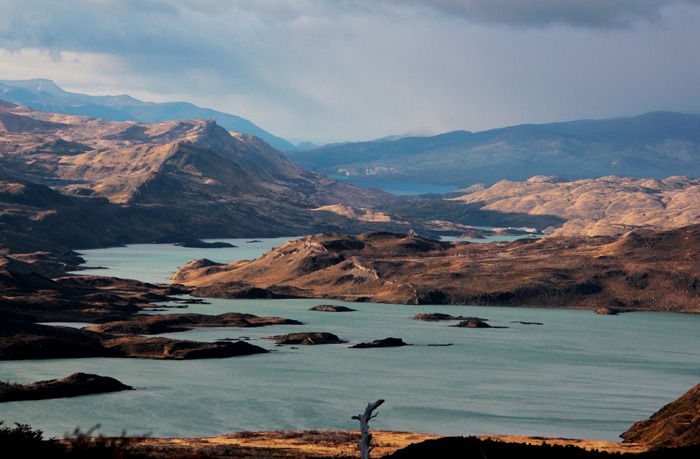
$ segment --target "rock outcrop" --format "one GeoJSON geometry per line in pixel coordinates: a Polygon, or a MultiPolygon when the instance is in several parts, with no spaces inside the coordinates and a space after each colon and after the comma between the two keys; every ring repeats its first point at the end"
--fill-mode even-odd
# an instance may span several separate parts
{"type": "Polygon", "coordinates": [[[100,335],[93,332],[67,327],[49,326],[20,321],[0,321],[0,361],[9,360],[103,357],[120,357],[124,355],[115,350],[106,348],[103,343],[100,335]]]}
{"type": "MultiPolygon", "coordinates": [[[[13,258],[7,257],[5,266],[0,266],[0,316],[6,320],[20,320],[32,322],[104,322],[124,319],[143,309],[151,306],[155,302],[162,302],[174,299],[172,295],[185,292],[180,289],[131,280],[94,276],[67,276],[50,279],[39,273],[31,270],[31,264],[18,264],[13,258]]],[[[0,262],[4,259],[0,255],[0,262]]]]}

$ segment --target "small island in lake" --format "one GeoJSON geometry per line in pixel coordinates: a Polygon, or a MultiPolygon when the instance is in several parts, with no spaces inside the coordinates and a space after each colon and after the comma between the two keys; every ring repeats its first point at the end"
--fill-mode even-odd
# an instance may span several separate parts
{"type": "Polygon", "coordinates": [[[347,341],[342,340],[335,334],[324,332],[302,332],[300,333],[294,333],[283,335],[270,336],[269,339],[275,340],[278,345],[312,345],[335,344],[339,344],[347,341]]]}
{"type": "Polygon", "coordinates": [[[388,338],[377,340],[375,340],[370,343],[359,343],[349,347],[352,348],[356,348],[360,349],[371,348],[376,348],[397,347],[406,346],[410,345],[406,343],[400,338],[388,337],[388,338]]]}
{"type": "Polygon", "coordinates": [[[61,398],[128,390],[134,389],[113,378],[85,373],[74,373],[68,377],[23,384],[4,382],[0,381],[0,402],[5,402],[25,400],[39,400],[53,398],[61,398]]]}
{"type": "Polygon", "coordinates": [[[313,311],[334,312],[351,312],[356,310],[345,306],[333,305],[318,305],[310,308],[309,310],[313,311]]]}

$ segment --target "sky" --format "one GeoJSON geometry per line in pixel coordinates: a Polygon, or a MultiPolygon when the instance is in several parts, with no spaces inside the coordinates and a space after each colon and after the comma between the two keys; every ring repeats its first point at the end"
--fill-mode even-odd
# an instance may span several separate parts
{"type": "Polygon", "coordinates": [[[459,129],[478,131],[518,124],[633,116],[658,109],[700,114],[700,0],[194,0],[1,0],[0,5],[0,79],[49,78],[66,90],[96,95],[128,94],[147,102],[186,101],[246,118],[268,131],[293,142],[310,141],[318,144],[366,140],[402,134],[430,135],[459,129]]]}

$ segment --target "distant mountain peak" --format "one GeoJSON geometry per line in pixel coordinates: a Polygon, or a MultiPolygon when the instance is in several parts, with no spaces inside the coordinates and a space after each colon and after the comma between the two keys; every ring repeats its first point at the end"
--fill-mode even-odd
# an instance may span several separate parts
{"type": "Polygon", "coordinates": [[[50,79],[38,78],[39,79],[21,80],[2,80],[0,83],[5,84],[5,85],[28,90],[42,92],[57,96],[65,94],[66,92],[50,79]]]}

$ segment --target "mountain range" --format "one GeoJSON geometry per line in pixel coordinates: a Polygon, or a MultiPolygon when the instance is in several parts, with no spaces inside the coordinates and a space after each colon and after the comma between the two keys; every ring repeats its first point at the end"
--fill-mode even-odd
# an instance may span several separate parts
{"type": "Polygon", "coordinates": [[[501,180],[523,181],[537,175],[558,176],[566,180],[574,180],[607,176],[662,178],[677,175],[700,177],[700,115],[669,112],[653,112],[634,117],[539,124],[527,124],[479,132],[456,131],[430,137],[407,137],[398,139],[336,144],[305,151],[289,151],[288,156],[303,167],[330,175],[343,175],[360,179],[385,180],[447,184],[463,187],[479,184],[491,185],[501,180]]]}
{"type": "Polygon", "coordinates": [[[443,184],[466,187],[478,184],[489,186],[501,180],[522,181],[538,175],[557,176],[565,180],[578,180],[608,176],[662,178],[679,175],[700,178],[700,115],[658,111],[633,117],[537,124],[525,124],[478,132],[455,131],[433,136],[390,136],[372,141],[339,143],[319,147],[307,143],[296,146],[241,117],[197,106],[187,102],[154,103],[141,101],[127,95],[95,96],[66,91],[47,78],[26,80],[0,80],[0,99],[46,112],[85,116],[115,121],[134,121],[142,123],[154,123],[177,120],[211,119],[226,130],[254,135],[284,153],[301,167],[331,176],[347,176],[356,179],[383,180],[443,184]]]}
{"type": "Polygon", "coordinates": [[[31,79],[29,80],[0,80],[0,99],[42,111],[64,114],[85,116],[115,121],[135,121],[145,123],[152,123],[175,120],[212,119],[227,130],[255,135],[281,151],[295,148],[291,143],[266,131],[244,118],[210,109],[202,108],[187,102],[170,102],[164,103],[144,102],[127,95],[105,96],[94,96],[66,91],[49,79],[31,79]]]}
{"type": "Polygon", "coordinates": [[[3,248],[30,250],[53,244],[74,248],[152,241],[180,241],[199,238],[284,236],[318,231],[357,230],[381,227],[408,230],[408,224],[380,223],[321,210],[325,206],[356,206],[370,209],[397,199],[388,193],[356,187],[300,168],[265,142],[249,134],[231,133],[211,120],[172,121],[157,123],[117,122],[79,116],[42,112],[0,101],[0,243],[3,248]]]}
{"type": "MultiPolygon", "coordinates": [[[[425,234],[469,234],[469,226],[525,226],[562,235],[618,235],[635,228],[670,229],[697,222],[700,167],[700,116],[660,111],[632,118],[517,126],[478,133],[459,131],[432,137],[385,138],[372,142],[339,144],[306,151],[288,151],[284,154],[254,134],[231,131],[212,119],[174,120],[146,123],[131,120],[115,121],[79,115],[41,111],[0,101],[0,208],[4,209],[0,229],[4,241],[30,249],[50,235],[54,242],[67,247],[107,245],[139,241],[177,241],[203,238],[308,234],[315,231],[412,230],[425,234]],[[341,183],[304,167],[328,173],[362,174],[366,177],[453,184],[476,183],[448,196],[400,197],[341,183]],[[93,232],[94,223],[109,229],[93,232]]],[[[0,83],[1,96],[52,106],[63,103],[63,112],[109,111],[114,118],[129,118],[133,112],[113,111],[115,106],[166,117],[168,104],[143,103],[128,96],[90,96],[66,92],[48,80],[26,80],[0,83]]]]}

